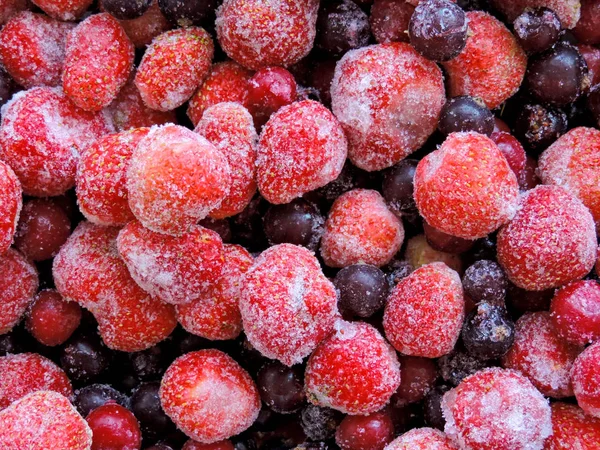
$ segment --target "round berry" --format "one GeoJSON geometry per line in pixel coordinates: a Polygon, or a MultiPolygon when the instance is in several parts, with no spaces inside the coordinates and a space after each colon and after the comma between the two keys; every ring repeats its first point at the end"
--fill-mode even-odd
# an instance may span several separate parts
{"type": "Polygon", "coordinates": [[[550,310],[553,323],[560,337],[572,344],[582,346],[600,340],[600,284],[592,280],[585,280],[571,283],[558,290],[552,299],[550,310]]]}
{"type": "Polygon", "coordinates": [[[512,345],[514,340],[514,324],[510,318],[504,306],[495,306],[481,301],[476,307],[466,318],[463,326],[461,336],[468,353],[482,360],[497,359],[506,353],[512,345]]]}
{"type": "Polygon", "coordinates": [[[580,18],[573,30],[575,37],[581,42],[586,44],[595,45],[600,44],[600,34],[598,26],[599,23],[598,18],[600,14],[600,6],[597,1],[591,0],[582,0],[581,3],[580,18]]]}
{"type": "Polygon", "coordinates": [[[81,17],[86,10],[90,7],[94,0],[32,0],[33,3],[51,17],[64,21],[73,21],[81,17]]]}
{"type": "Polygon", "coordinates": [[[248,82],[247,94],[244,103],[253,117],[256,128],[259,129],[266,123],[272,114],[276,112],[281,108],[294,102],[297,98],[297,85],[293,75],[285,69],[280,67],[266,67],[257,71],[248,82]]]}
{"type": "Polygon", "coordinates": [[[388,414],[381,412],[376,412],[366,416],[346,416],[339,425],[336,431],[336,442],[342,450],[382,450],[394,439],[394,426],[392,420],[388,414]]]}
{"type": "Polygon", "coordinates": [[[120,20],[120,23],[136,48],[144,48],[152,43],[154,38],[167,31],[172,28],[171,24],[162,13],[159,7],[157,0],[152,0],[149,9],[140,17],[129,20],[120,20]]]}
{"type": "Polygon", "coordinates": [[[546,442],[544,448],[548,450],[554,450],[582,448],[594,448],[600,446],[600,419],[592,417],[584,413],[581,409],[574,405],[560,402],[551,403],[553,432],[546,442]]]}
{"type": "Polygon", "coordinates": [[[438,430],[430,428],[415,428],[400,436],[384,448],[387,450],[457,450],[458,448],[451,440],[451,439],[442,432],[438,430]]]}
{"type": "Polygon", "coordinates": [[[599,381],[597,375],[600,368],[600,344],[595,343],[585,349],[575,360],[571,369],[571,380],[575,396],[578,404],[585,413],[600,419],[600,392],[599,381]]]}
{"type": "Polygon", "coordinates": [[[21,210],[23,205],[22,200],[22,192],[21,185],[14,171],[4,162],[0,161],[0,193],[0,223],[0,255],[9,249],[13,241],[20,218],[21,210]]]}
{"type": "Polygon", "coordinates": [[[6,252],[0,254],[0,267],[2,267],[2,271],[0,271],[0,303],[3,307],[0,311],[0,335],[10,332],[20,321],[25,312],[31,303],[39,285],[38,273],[34,265],[25,258],[22,254],[17,251],[9,248],[6,252]]]}
{"type": "Polygon", "coordinates": [[[401,382],[393,398],[393,404],[398,406],[421,401],[433,387],[438,377],[438,368],[433,360],[425,358],[401,355],[399,358],[401,371],[401,382]]]}
{"type": "Polygon", "coordinates": [[[316,250],[323,232],[324,219],[315,205],[303,199],[299,198],[293,200],[289,203],[270,206],[263,218],[263,225],[265,234],[271,245],[275,245],[283,243],[288,243],[296,245],[301,245],[311,250],[316,250]]]}
{"type": "Polygon", "coordinates": [[[150,7],[152,0],[101,0],[101,4],[105,11],[109,13],[118,19],[123,20],[129,20],[137,18],[143,15],[150,7]]]}
{"type": "Polygon", "coordinates": [[[374,266],[366,264],[356,264],[344,268],[337,273],[333,281],[339,295],[338,306],[341,312],[350,316],[356,316],[365,318],[371,316],[384,307],[388,291],[388,284],[384,273],[378,268],[374,266]]]}
{"type": "Polygon", "coordinates": [[[64,301],[61,295],[57,292],[53,290],[44,290],[37,294],[29,310],[26,325],[28,330],[37,341],[47,346],[53,346],[60,345],[67,341],[80,324],[81,316],[81,308],[77,303],[64,301]]]}
{"type": "Polygon", "coordinates": [[[510,133],[502,131],[494,131],[490,137],[498,147],[506,159],[513,172],[515,173],[519,182],[519,186],[523,191],[522,181],[527,164],[527,156],[520,142],[513,136],[510,133]]]}
{"type": "Polygon", "coordinates": [[[462,281],[465,294],[477,303],[483,301],[495,305],[500,306],[504,305],[508,283],[506,275],[500,266],[496,262],[488,260],[479,260],[467,268],[463,276],[462,281]]]}
{"type": "Polygon", "coordinates": [[[176,429],[171,419],[165,413],[162,408],[159,395],[160,382],[149,382],[140,384],[134,391],[131,397],[131,410],[139,421],[144,436],[156,438],[160,438],[171,433],[176,429]]]}
{"type": "Polygon", "coordinates": [[[383,196],[391,210],[396,214],[400,216],[404,213],[416,212],[416,206],[413,195],[414,191],[413,181],[418,161],[413,159],[404,159],[389,169],[385,171],[382,186],[382,192],[383,196]]]}
{"type": "Polygon", "coordinates": [[[110,401],[114,401],[122,406],[127,407],[129,403],[129,398],[109,385],[101,384],[91,384],[75,391],[73,403],[81,415],[85,417],[93,410],[105,404],[110,401]]]}
{"type": "Polygon", "coordinates": [[[214,18],[214,11],[219,3],[217,0],[187,0],[183,2],[180,0],[157,0],[161,11],[169,21],[178,26],[183,27],[188,27],[192,25],[200,25],[209,18],[214,18]]]}
{"type": "Polygon", "coordinates": [[[450,353],[441,357],[437,362],[442,379],[453,386],[459,385],[466,377],[475,373],[485,368],[490,366],[491,363],[487,361],[483,361],[468,353],[461,346],[450,353]]]}
{"type": "Polygon", "coordinates": [[[567,132],[567,115],[561,110],[542,105],[534,104],[525,104],[517,114],[514,128],[515,136],[531,150],[538,152],[548,147],[560,136],[567,132]]]}
{"type": "Polygon", "coordinates": [[[468,96],[460,96],[451,99],[445,104],[441,111],[438,129],[445,135],[456,132],[466,132],[471,131],[490,136],[494,128],[494,116],[481,100],[468,96]]]}
{"type": "Polygon", "coordinates": [[[134,415],[127,409],[115,403],[109,402],[92,411],[85,419],[93,433],[92,450],[138,450],[141,446],[141,433],[139,424],[134,415]]]}
{"type": "Polygon", "coordinates": [[[490,2],[502,13],[506,16],[509,21],[513,21],[528,8],[534,8],[539,6],[543,6],[549,8],[557,14],[562,24],[565,28],[570,29],[574,27],[580,18],[580,14],[581,2],[577,0],[493,0],[490,2]]]}
{"type": "Polygon", "coordinates": [[[545,7],[538,7],[538,8],[526,10],[515,19],[513,23],[515,34],[519,43],[524,50],[531,53],[535,53],[543,51],[549,48],[559,39],[562,27],[560,20],[555,12],[545,7]]]}
{"type": "MultiPolygon", "coordinates": [[[[62,367],[70,378],[78,382],[86,383],[98,377],[108,369],[111,361],[111,355],[109,351],[96,336],[79,334],[70,339],[62,350],[60,361],[62,367]]],[[[85,406],[81,406],[82,412],[85,406]]]]}
{"type": "Polygon", "coordinates": [[[306,436],[313,441],[324,440],[331,438],[334,436],[336,429],[342,419],[342,414],[334,409],[316,406],[317,405],[309,404],[300,412],[300,421],[302,429],[306,436]]]}
{"type": "Polygon", "coordinates": [[[288,367],[276,361],[273,361],[268,363],[259,370],[257,377],[257,383],[260,394],[263,401],[269,408],[278,413],[286,414],[294,412],[300,409],[305,402],[303,375],[300,366],[288,367]]]}
{"type": "Polygon", "coordinates": [[[317,21],[317,36],[315,42],[315,46],[320,49],[333,56],[340,56],[352,49],[363,47],[369,44],[370,36],[370,26],[367,14],[354,2],[350,0],[336,0],[323,4],[320,8],[317,21]]]}
{"type": "Polygon", "coordinates": [[[369,20],[372,34],[377,42],[381,44],[398,41],[409,42],[409,37],[408,32],[410,20],[415,8],[414,6],[407,2],[401,2],[394,0],[375,0],[371,8],[369,20]]]}

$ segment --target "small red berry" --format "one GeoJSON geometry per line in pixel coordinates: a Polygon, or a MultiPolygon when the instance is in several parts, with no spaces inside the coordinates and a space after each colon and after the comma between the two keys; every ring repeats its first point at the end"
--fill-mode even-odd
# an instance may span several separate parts
{"type": "Polygon", "coordinates": [[[111,400],[103,405],[96,408],[85,418],[93,434],[93,438],[91,450],[139,450],[141,447],[141,433],[139,424],[132,412],[111,400]]]}
{"type": "Polygon", "coordinates": [[[342,450],[382,450],[394,439],[394,426],[392,420],[388,414],[381,412],[376,412],[366,416],[346,416],[337,428],[335,438],[336,442],[342,450]]]}
{"type": "Polygon", "coordinates": [[[281,67],[266,67],[257,71],[248,82],[248,90],[246,98],[245,105],[254,118],[254,124],[258,130],[266,123],[270,116],[282,107],[292,103],[297,99],[297,87],[296,82],[292,74],[287,70],[281,67]]]}
{"type": "Polygon", "coordinates": [[[161,11],[157,0],[152,0],[150,8],[141,16],[137,18],[128,20],[119,20],[120,23],[136,48],[144,48],[152,43],[153,39],[172,28],[172,25],[164,16],[161,11]]]}
{"type": "Polygon", "coordinates": [[[560,337],[573,344],[582,346],[600,340],[600,284],[593,280],[585,280],[571,283],[558,290],[553,297],[550,308],[552,321],[560,337]]]}
{"type": "Polygon", "coordinates": [[[63,344],[73,333],[79,325],[82,315],[80,306],[74,302],[66,302],[57,291],[51,290],[44,290],[37,294],[27,316],[26,327],[33,337],[41,343],[47,346],[54,346],[63,344]]]}

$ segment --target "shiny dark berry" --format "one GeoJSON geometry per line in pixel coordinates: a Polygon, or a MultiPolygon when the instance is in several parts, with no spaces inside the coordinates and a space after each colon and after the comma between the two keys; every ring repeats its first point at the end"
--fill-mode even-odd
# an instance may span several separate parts
{"type": "Polygon", "coordinates": [[[229,222],[225,219],[213,219],[208,217],[199,222],[199,225],[218,233],[224,243],[228,243],[232,240],[232,235],[231,228],[229,222]]]}
{"type": "Polygon", "coordinates": [[[335,286],[339,293],[339,299],[338,306],[343,314],[365,318],[371,316],[378,311],[384,306],[388,291],[389,286],[384,273],[378,268],[374,266],[365,264],[356,264],[341,269],[336,275],[333,281],[335,286]]]}
{"type": "Polygon", "coordinates": [[[118,404],[113,402],[109,402],[92,411],[86,418],[93,435],[92,442],[92,448],[96,450],[131,449],[140,449],[142,437],[139,424],[134,415],[129,410],[118,404]]]}
{"type": "Polygon", "coordinates": [[[561,23],[559,18],[555,12],[550,9],[543,7],[527,9],[517,17],[513,23],[515,35],[524,50],[531,53],[537,53],[548,49],[558,40],[561,32],[561,23]]]}
{"type": "Polygon", "coordinates": [[[303,388],[303,374],[300,366],[288,367],[278,362],[274,361],[262,367],[258,373],[257,382],[261,398],[265,404],[275,412],[285,414],[294,412],[301,408],[305,400],[305,396],[303,388]]]}
{"type": "Polygon", "coordinates": [[[131,397],[131,409],[139,422],[144,436],[151,439],[159,438],[167,435],[175,430],[175,426],[171,420],[164,412],[161,406],[159,395],[160,382],[148,382],[140,384],[138,388],[134,391],[131,397]]]}
{"type": "Polygon", "coordinates": [[[514,127],[515,136],[533,152],[538,152],[542,151],[553,143],[559,137],[567,131],[567,117],[565,113],[558,109],[537,104],[527,104],[518,112],[514,127]]]}
{"type": "Polygon", "coordinates": [[[480,101],[474,97],[466,96],[460,96],[451,99],[445,103],[440,114],[440,119],[438,125],[440,132],[447,135],[454,132],[460,132],[473,131],[490,136],[494,129],[494,116],[490,110],[480,101]]]}
{"type": "Polygon", "coordinates": [[[308,438],[315,441],[324,440],[331,438],[334,436],[337,426],[341,422],[343,415],[337,411],[329,408],[324,408],[309,404],[301,412],[300,416],[302,429],[308,438]]]}
{"type": "Polygon", "coordinates": [[[422,400],[425,396],[432,388],[438,377],[438,369],[433,359],[426,358],[400,355],[401,379],[401,383],[394,395],[394,401],[396,405],[414,403],[422,400]]]}
{"type": "Polygon", "coordinates": [[[267,122],[271,115],[277,111],[282,107],[290,104],[297,100],[297,85],[293,75],[287,70],[281,67],[266,67],[257,71],[250,80],[248,84],[248,90],[245,105],[253,117],[256,128],[259,129],[267,122]]]}
{"type": "Polygon", "coordinates": [[[498,263],[488,260],[481,260],[476,262],[466,269],[462,281],[465,294],[471,298],[476,303],[483,301],[499,306],[505,305],[506,290],[508,282],[506,275],[498,263]]]}
{"type": "Polygon", "coordinates": [[[146,350],[129,354],[129,356],[132,368],[136,376],[141,380],[159,379],[166,368],[167,363],[163,348],[159,345],[156,345],[146,350]]]}
{"type": "Polygon", "coordinates": [[[264,229],[265,234],[271,245],[286,243],[301,245],[315,251],[317,247],[323,231],[324,218],[313,204],[303,199],[299,198],[287,204],[277,205],[270,206],[263,219],[264,229]]]}
{"type": "Polygon", "coordinates": [[[456,386],[465,378],[489,366],[489,364],[469,354],[460,347],[449,354],[443,356],[437,360],[440,375],[444,381],[453,385],[456,386]]]}
{"type": "Polygon", "coordinates": [[[165,17],[174,24],[182,27],[202,24],[212,17],[216,8],[219,4],[219,0],[158,0],[158,6],[165,17]]]}
{"type": "Polygon", "coordinates": [[[369,19],[366,13],[359,8],[353,1],[347,0],[336,0],[328,2],[323,2],[319,11],[317,22],[317,37],[315,43],[316,47],[324,51],[333,56],[341,56],[349,50],[363,47],[369,44],[370,34],[370,28],[369,19]]]}
{"type": "Polygon", "coordinates": [[[85,417],[93,410],[105,404],[110,401],[114,401],[125,407],[129,407],[129,399],[126,395],[106,384],[91,384],[75,391],[73,403],[81,415],[85,417]]]}
{"type": "Polygon", "coordinates": [[[488,303],[482,302],[468,315],[464,323],[461,334],[463,342],[468,353],[477,358],[484,360],[495,359],[504,355],[510,348],[514,340],[514,324],[504,307],[492,305],[488,303]]]}
{"type": "Polygon", "coordinates": [[[408,261],[404,260],[400,260],[394,259],[385,268],[386,272],[386,276],[390,289],[397,285],[400,281],[409,275],[415,270],[412,266],[408,261]]]}
{"type": "Polygon", "coordinates": [[[102,0],[102,5],[106,12],[121,20],[127,20],[134,19],[143,15],[149,8],[152,2],[151,0],[102,0]]]}
{"type": "Polygon", "coordinates": [[[381,449],[388,444],[394,439],[394,425],[390,415],[384,412],[376,412],[366,416],[355,415],[357,416],[348,415],[344,418],[336,430],[335,439],[341,449],[348,450],[381,449]]]}
{"type": "Polygon", "coordinates": [[[61,366],[72,380],[80,382],[88,382],[96,378],[108,369],[111,361],[111,351],[105,347],[97,336],[80,334],[73,337],[68,341],[64,348],[60,357],[61,366]]]}
{"type": "Polygon", "coordinates": [[[587,104],[589,109],[597,123],[600,128],[600,83],[591,90],[589,95],[587,104]]]}
{"type": "Polygon", "coordinates": [[[441,402],[444,395],[447,391],[451,389],[451,386],[445,385],[439,385],[434,388],[425,398],[423,403],[424,417],[426,424],[432,427],[443,431],[445,424],[445,419],[444,419],[441,407],[441,402]]]}
{"type": "Polygon", "coordinates": [[[397,213],[412,212],[416,210],[416,205],[413,196],[414,186],[413,181],[418,161],[411,159],[405,159],[384,172],[382,187],[382,194],[391,209],[397,213]]]}
{"type": "Polygon", "coordinates": [[[416,7],[409,24],[409,30],[410,42],[417,51],[430,60],[439,61],[447,61],[456,57],[465,47],[467,39],[467,22],[466,15],[462,8],[449,0],[427,0],[422,2],[416,7]]]}
{"type": "Polygon", "coordinates": [[[458,254],[468,251],[473,247],[474,241],[465,239],[447,234],[435,228],[424,222],[423,225],[425,237],[430,246],[436,250],[447,253],[458,254]]]}

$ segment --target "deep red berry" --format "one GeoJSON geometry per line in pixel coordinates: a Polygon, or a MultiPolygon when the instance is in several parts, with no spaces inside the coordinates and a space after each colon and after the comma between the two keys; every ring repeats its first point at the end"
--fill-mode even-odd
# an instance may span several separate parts
{"type": "Polygon", "coordinates": [[[399,2],[395,0],[375,0],[371,9],[369,21],[372,33],[378,43],[386,43],[398,41],[409,42],[408,28],[411,17],[414,11],[415,7],[408,2],[399,2]]]}
{"type": "Polygon", "coordinates": [[[77,19],[83,15],[83,14],[93,2],[93,0],[33,0],[31,1],[51,17],[65,21],[72,21],[77,19]]]}
{"type": "Polygon", "coordinates": [[[139,424],[132,412],[114,402],[110,401],[94,410],[85,418],[93,434],[93,438],[91,450],[139,450],[141,447],[141,439],[142,437],[139,424]]]}
{"type": "Polygon", "coordinates": [[[266,67],[257,71],[248,82],[248,91],[245,102],[245,105],[254,118],[254,124],[258,130],[266,123],[270,116],[282,107],[292,103],[297,99],[297,87],[296,82],[292,74],[282,67],[266,67]]]}
{"type": "Polygon", "coordinates": [[[27,316],[26,326],[29,332],[41,343],[47,346],[54,346],[63,344],[73,333],[79,325],[81,318],[81,308],[76,302],[66,302],[57,291],[51,290],[45,290],[38,293],[35,297],[27,316]]]}
{"type": "Polygon", "coordinates": [[[144,48],[152,43],[153,39],[172,28],[172,24],[166,19],[159,8],[157,0],[152,0],[150,7],[143,15],[135,19],[123,20],[119,21],[132,42],[136,48],[144,48]]]}
{"type": "Polygon", "coordinates": [[[376,412],[366,416],[346,416],[339,425],[336,431],[336,442],[342,450],[382,450],[393,440],[394,434],[394,428],[392,420],[388,414],[381,412],[376,412]]]}
{"type": "Polygon", "coordinates": [[[507,132],[501,131],[494,131],[490,137],[500,150],[506,159],[510,167],[517,177],[517,180],[521,173],[525,168],[527,157],[523,148],[523,147],[516,138],[507,132]]]}
{"type": "Polygon", "coordinates": [[[554,296],[550,308],[552,320],[560,337],[573,344],[582,346],[600,340],[600,284],[593,280],[585,280],[571,283],[558,290],[554,296]]]}

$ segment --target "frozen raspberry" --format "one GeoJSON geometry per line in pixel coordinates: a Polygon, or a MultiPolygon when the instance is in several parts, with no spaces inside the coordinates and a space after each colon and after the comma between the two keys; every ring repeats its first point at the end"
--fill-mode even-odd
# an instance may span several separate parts
{"type": "Polygon", "coordinates": [[[233,61],[226,61],[212,65],[208,75],[203,83],[190,100],[187,112],[187,114],[194,125],[198,124],[205,110],[211,106],[224,102],[236,102],[241,104],[245,104],[248,93],[249,81],[253,73],[233,61]]]}
{"type": "Polygon", "coordinates": [[[557,291],[552,300],[550,308],[553,323],[559,336],[572,344],[582,346],[600,340],[600,283],[591,280],[573,282],[557,291]]]}
{"type": "Polygon", "coordinates": [[[74,302],[66,302],[56,290],[44,290],[37,294],[28,312],[26,324],[27,329],[37,341],[47,346],[53,346],[60,345],[67,341],[80,324],[82,314],[80,306],[74,302]]]}
{"type": "Polygon", "coordinates": [[[0,24],[4,26],[8,20],[21,11],[28,10],[31,6],[29,0],[0,0],[0,24]]]}
{"type": "Polygon", "coordinates": [[[600,419],[595,418],[585,414],[581,409],[574,405],[559,402],[551,403],[553,435],[546,441],[544,449],[549,450],[584,449],[590,449],[599,448],[600,444],[600,419]]]}
{"type": "Polygon", "coordinates": [[[369,21],[372,33],[378,43],[386,43],[398,41],[409,42],[408,28],[411,17],[414,11],[415,7],[409,3],[404,1],[390,0],[375,0],[371,9],[369,21]]]}
{"type": "Polygon", "coordinates": [[[81,156],[76,177],[76,187],[79,209],[87,219],[96,224],[102,225],[121,226],[134,219],[128,203],[128,198],[126,184],[127,171],[132,154],[139,143],[149,132],[149,128],[140,128],[109,135],[99,139],[86,149],[81,156]]]}
{"type": "Polygon", "coordinates": [[[475,97],[480,97],[490,109],[496,108],[515,93],[521,84],[525,74],[527,63],[526,55],[508,29],[498,20],[483,11],[473,11],[467,13],[468,25],[468,35],[466,47],[457,57],[443,64],[449,75],[449,92],[451,96],[469,95],[475,97]]]}
{"type": "Polygon", "coordinates": [[[393,440],[394,436],[394,424],[390,415],[384,412],[376,412],[367,416],[346,416],[339,425],[336,431],[336,442],[342,450],[383,450],[385,446],[393,440]]]}
{"type": "Polygon", "coordinates": [[[31,263],[20,253],[13,249],[9,249],[4,253],[0,255],[0,266],[2,269],[0,272],[0,303],[2,307],[0,310],[0,335],[7,333],[20,321],[26,310],[32,301],[38,287],[38,275],[35,266],[31,263]]]}
{"type": "Polygon", "coordinates": [[[514,21],[522,12],[528,8],[541,7],[546,7],[554,11],[560,18],[562,26],[569,29],[573,28],[579,20],[581,3],[580,0],[492,0],[491,2],[499,11],[505,15],[510,22],[514,21]]]}
{"type": "Polygon", "coordinates": [[[131,411],[113,401],[110,401],[94,409],[86,418],[86,420],[92,431],[93,440],[92,449],[96,450],[139,450],[141,446],[142,436],[139,423],[131,411]]]}
{"type": "Polygon", "coordinates": [[[8,450],[46,450],[50,449],[73,450],[90,450],[92,443],[92,433],[86,422],[64,396],[52,391],[39,391],[30,394],[13,403],[7,408],[0,412],[0,448],[8,450]]]}
{"type": "Polygon", "coordinates": [[[427,60],[406,43],[391,43],[367,47],[347,52],[337,65],[331,88],[332,110],[344,128],[349,142],[349,157],[353,164],[367,171],[381,170],[398,162],[422,146],[436,128],[441,109],[445,101],[445,91],[441,72],[435,63],[427,60]]]}
{"type": "Polygon", "coordinates": [[[571,370],[571,381],[573,386],[573,390],[578,404],[584,412],[599,419],[600,417],[600,379],[597,377],[600,370],[600,343],[595,343],[585,349],[576,359],[571,370]]]}
{"type": "Polygon", "coordinates": [[[63,86],[65,94],[80,108],[90,111],[98,111],[110,104],[127,81],[133,68],[134,50],[133,45],[116,19],[107,13],[102,13],[91,16],[79,24],[69,35],[67,42],[63,78],[63,86]]]}
{"type": "Polygon", "coordinates": [[[66,300],[75,301],[92,312],[99,324],[99,332],[108,347],[120,351],[140,351],[150,347],[166,338],[176,326],[176,318],[173,308],[152,297],[140,288],[131,277],[125,264],[121,259],[117,250],[117,235],[120,229],[97,226],[83,221],[75,230],[55,258],[53,266],[53,276],[57,289],[66,300]]]}
{"type": "Polygon", "coordinates": [[[534,312],[522,316],[516,323],[514,343],[509,351],[503,358],[502,363],[504,367],[516,370],[526,376],[541,393],[549,397],[558,398],[568,397],[573,395],[570,379],[570,370],[576,358],[583,348],[565,342],[555,330],[548,312],[534,312]]]}
{"type": "Polygon", "coordinates": [[[229,193],[231,180],[229,163],[224,155],[202,136],[183,127],[171,125],[151,129],[149,134],[141,141],[134,151],[127,174],[128,201],[133,213],[142,224],[153,231],[176,235],[184,233],[194,224],[208,215],[210,211],[218,207],[229,193]]]}
{"type": "Polygon", "coordinates": [[[151,43],[154,38],[172,28],[171,24],[164,16],[159,8],[157,0],[151,0],[151,4],[148,10],[140,17],[133,19],[119,21],[132,42],[136,48],[143,48],[151,43]]]}
{"type": "Polygon", "coordinates": [[[235,450],[233,444],[228,440],[221,441],[210,444],[205,444],[197,442],[192,440],[188,440],[181,449],[184,450],[235,450]]]}
{"type": "Polygon", "coordinates": [[[36,353],[22,353],[0,357],[0,372],[2,376],[0,380],[0,410],[6,408],[13,402],[33,392],[40,391],[52,391],[57,392],[67,397],[72,397],[73,391],[69,379],[62,369],[50,360],[36,353]]]}
{"type": "Polygon", "coordinates": [[[0,54],[4,66],[13,79],[26,88],[45,85],[52,86],[60,85],[65,55],[65,46],[68,33],[74,28],[73,24],[58,21],[43,15],[26,11],[18,14],[8,21],[0,33],[0,54]]]}
{"type": "Polygon", "coordinates": [[[452,351],[460,333],[464,315],[464,300],[462,286],[459,275],[442,263],[432,263],[421,267],[399,282],[389,296],[384,315],[383,324],[386,336],[392,345],[403,354],[433,358],[442,356],[452,351]]]}
{"type": "Polygon", "coordinates": [[[305,100],[284,107],[274,114],[263,129],[259,140],[257,166],[257,182],[261,195],[269,202],[275,204],[284,204],[310,191],[324,186],[338,177],[343,167],[347,154],[347,142],[342,129],[335,117],[322,104],[309,100],[305,100]]]}
{"type": "Polygon", "coordinates": [[[281,66],[286,67],[297,62],[310,52],[316,33],[317,13],[319,2],[315,0],[278,0],[274,2],[264,2],[260,0],[225,0],[217,11],[216,29],[220,45],[228,56],[244,66],[254,70],[268,66],[281,66]]]}
{"type": "Polygon", "coordinates": [[[582,127],[571,129],[567,134],[562,136],[543,152],[539,160],[538,172],[543,183],[563,186],[579,198],[589,209],[596,222],[597,228],[600,229],[600,130],[582,127]]]}
{"type": "Polygon", "coordinates": [[[202,135],[226,156],[231,170],[231,186],[229,195],[224,199],[220,206],[210,212],[210,218],[221,219],[235,215],[244,210],[256,192],[256,158],[258,139],[252,117],[246,109],[239,104],[227,102],[215,105],[207,108],[194,131],[202,135]]]}
{"type": "Polygon", "coordinates": [[[0,162],[0,256],[11,246],[18,224],[22,206],[22,191],[20,182],[10,166],[1,161],[0,162]]]}
{"type": "Polygon", "coordinates": [[[258,391],[251,377],[231,357],[220,351],[211,349],[192,352],[176,359],[166,372],[161,382],[160,397],[162,407],[180,429],[191,438],[203,443],[213,443],[240,433],[249,427],[258,416],[260,408],[260,399],[258,391]]]}
{"type": "Polygon", "coordinates": [[[64,21],[72,21],[77,19],[83,15],[83,14],[93,2],[93,0],[30,0],[51,17],[64,21]]]}
{"type": "Polygon", "coordinates": [[[243,247],[236,245],[224,245],[224,262],[220,278],[213,284],[208,292],[197,300],[184,305],[178,305],[176,309],[178,321],[187,332],[212,340],[218,340],[235,339],[240,333],[242,329],[242,320],[238,305],[244,274],[249,270],[253,263],[253,258],[243,247]]]}
{"type": "Polygon", "coordinates": [[[287,244],[281,244],[269,248],[260,255],[245,277],[241,289],[240,306],[245,332],[251,344],[266,357],[279,360],[289,366],[300,362],[332,331],[337,311],[337,298],[333,284],[325,278],[317,260],[312,253],[303,247],[287,244]]]}
{"type": "Polygon", "coordinates": [[[512,282],[519,287],[529,290],[543,290],[560,286],[583,277],[592,269],[596,256],[596,236],[593,218],[585,206],[575,197],[562,187],[544,185],[527,192],[520,198],[520,208],[512,221],[499,232],[497,242],[498,260],[512,282]]]}
{"type": "Polygon", "coordinates": [[[404,237],[404,231],[402,223],[388,208],[380,194],[373,190],[355,189],[340,196],[334,203],[325,224],[325,229],[321,242],[321,255],[328,266],[333,267],[343,267],[360,263],[371,264],[379,267],[388,263],[401,247],[404,237]]]}
{"type": "Polygon", "coordinates": [[[420,213],[428,224],[443,232],[466,239],[475,239],[484,237],[509,221],[515,214],[518,203],[518,185],[516,177],[498,147],[486,136],[472,132],[470,133],[453,133],[447,138],[439,149],[431,153],[420,161],[415,174],[414,183],[415,188],[414,197],[420,213]]]}
{"type": "Polygon", "coordinates": [[[294,76],[286,69],[279,67],[266,67],[257,71],[248,82],[248,91],[245,104],[253,117],[256,128],[259,129],[266,123],[272,114],[276,112],[281,108],[294,102],[298,96],[298,88],[294,76]]]}
{"type": "Polygon", "coordinates": [[[600,4],[595,0],[581,0],[581,4],[580,19],[573,30],[575,37],[582,43],[593,45],[597,45],[600,44],[600,33],[599,29],[600,21],[600,4]]]}
{"type": "Polygon", "coordinates": [[[405,258],[414,270],[415,269],[430,263],[437,262],[441,262],[445,264],[450,268],[459,273],[462,273],[463,269],[463,264],[460,255],[448,253],[436,250],[430,246],[425,235],[421,234],[408,239],[405,251],[405,258]]]}
{"type": "Polygon", "coordinates": [[[132,221],[120,231],[117,243],[119,252],[135,281],[149,294],[167,303],[176,304],[183,304],[200,299],[209,291],[211,287],[221,276],[224,258],[223,244],[219,235],[215,232],[197,225],[192,226],[188,233],[175,237],[150,231],[136,221],[132,221]]]}
{"type": "Polygon", "coordinates": [[[155,38],[146,51],[136,74],[135,81],[144,102],[148,107],[161,111],[172,110],[185,103],[194,93],[208,73],[214,53],[214,45],[210,36],[205,30],[199,27],[188,27],[166,32],[155,38]]]}
{"type": "Polygon", "coordinates": [[[458,450],[458,447],[442,432],[436,429],[430,428],[417,428],[411,430],[397,438],[384,448],[387,450],[458,450]]]}
{"type": "Polygon", "coordinates": [[[356,415],[365,415],[379,410],[388,403],[391,396],[400,385],[400,366],[395,352],[374,327],[363,322],[346,322],[339,320],[335,326],[336,332],[323,341],[312,354],[308,362],[305,375],[305,387],[309,401],[316,405],[333,408],[347,414],[356,415]]]}
{"type": "Polygon", "coordinates": [[[445,433],[462,448],[476,450],[511,449],[518,450],[542,450],[545,440],[552,434],[551,411],[548,402],[523,375],[511,370],[495,368],[488,368],[466,378],[454,389],[445,394],[442,403],[442,410],[446,420],[445,433]]]}
{"type": "Polygon", "coordinates": [[[101,136],[110,132],[112,127],[102,114],[83,111],[74,105],[60,90],[46,87],[39,87],[16,94],[2,109],[2,120],[0,130],[0,158],[14,170],[21,183],[25,194],[35,196],[53,196],[62,194],[74,185],[76,169],[79,153],[101,136]]]}

